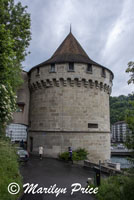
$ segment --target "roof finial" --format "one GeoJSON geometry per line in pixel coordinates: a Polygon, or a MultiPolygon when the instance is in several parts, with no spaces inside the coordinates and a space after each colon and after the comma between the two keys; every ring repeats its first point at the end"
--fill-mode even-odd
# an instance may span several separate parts
{"type": "Polygon", "coordinates": [[[71,32],[71,23],[70,25],[70,34],[71,32]]]}

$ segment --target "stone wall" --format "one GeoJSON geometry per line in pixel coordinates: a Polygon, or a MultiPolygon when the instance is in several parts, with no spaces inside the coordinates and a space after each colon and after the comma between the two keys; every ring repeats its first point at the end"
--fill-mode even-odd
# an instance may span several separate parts
{"type": "MultiPolygon", "coordinates": [[[[73,150],[75,150],[79,148],[85,148],[89,153],[88,158],[90,161],[98,163],[100,159],[103,163],[106,160],[110,159],[110,134],[106,132],[98,132],[100,133],[94,132],[86,132],[88,133],[80,132],[72,132],[74,133],[68,132],[33,132],[29,131],[29,137],[33,137],[33,153],[38,154],[38,149],[41,144],[44,148],[44,156],[49,157],[56,157],[61,153],[65,151],[68,151],[68,147],[71,146],[73,150]]],[[[30,144],[30,140],[29,139],[29,143],[30,144]]],[[[29,148],[30,148],[30,146],[29,144],[29,148]]]]}
{"type": "Polygon", "coordinates": [[[109,95],[98,89],[94,89],[74,86],[75,87],[66,87],[60,86],[62,87],[54,87],[43,89],[37,90],[31,93],[30,117],[31,125],[30,130],[40,130],[53,131],[57,130],[64,131],[89,131],[88,123],[93,123],[98,124],[98,128],[95,130],[102,131],[109,131],[109,95]]]}
{"type": "Polygon", "coordinates": [[[30,100],[30,120],[29,137],[33,137],[33,151],[38,151],[38,147],[41,143],[45,149],[45,155],[53,156],[57,156],[57,154],[66,150],[68,146],[72,146],[75,149],[79,147],[85,148],[89,151],[91,159],[96,161],[109,159],[110,155],[110,137],[109,108],[109,95],[111,91],[112,82],[111,81],[111,72],[105,68],[106,74],[105,78],[101,76],[102,67],[93,66],[93,73],[87,73],[87,64],[74,64],[75,72],[68,72],[68,64],[57,64],[55,73],[50,73],[50,65],[38,68],[33,68],[30,74],[30,83],[29,85],[31,93],[30,100]],[[89,128],[88,124],[98,124],[97,128],[89,128]]]}
{"type": "Polygon", "coordinates": [[[15,112],[13,116],[13,123],[15,123],[27,125],[29,124],[29,99],[30,97],[28,85],[28,77],[27,72],[24,72],[23,70],[22,74],[22,78],[24,82],[23,83],[19,90],[17,92],[17,104],[23,104],[23,111],[19,112],[15,112]]]}

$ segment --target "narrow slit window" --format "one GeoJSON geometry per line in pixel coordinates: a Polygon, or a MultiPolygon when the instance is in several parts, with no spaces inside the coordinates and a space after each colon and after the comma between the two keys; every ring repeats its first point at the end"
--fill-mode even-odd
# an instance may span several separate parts
{"type": "Polygon", "coordinates": [[[92,123],[88,123],[88,128],[98,128],[98,124],[92,123]]]}
{"type": "Polygon", "coordinates": [[[87,67],[87,71],[88,73],[92,73],[92,64],[88,64],[87,67]]]}
{"type": "Polygon", "coordinates": [[[72,62],[69,63],[69,67],[68,71],[74,71],[74,63],[72,62]]]}

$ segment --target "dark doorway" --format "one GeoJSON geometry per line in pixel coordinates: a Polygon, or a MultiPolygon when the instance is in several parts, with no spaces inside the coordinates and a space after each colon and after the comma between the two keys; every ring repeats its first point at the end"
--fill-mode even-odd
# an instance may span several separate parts
{"type": "Polygon", "coordinates": [[[30,152],[34,151],[33,150],[33,137],[30,137],[30,152]]]}

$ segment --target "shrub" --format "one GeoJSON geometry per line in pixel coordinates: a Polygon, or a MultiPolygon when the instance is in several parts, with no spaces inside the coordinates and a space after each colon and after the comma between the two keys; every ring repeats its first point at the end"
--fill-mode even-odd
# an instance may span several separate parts
{"type": "Polygon", "coordinates": [[[65,152],[59,155],[60,160],[61,159],[67,161],[69,160],[69,153],[67,152],[65,152]]]}
{"type": "Polygon", "coordinates": [[[79,160],[83,160],[87,159],[88,152],[84,149],[80,148],[77,150],[76,151],[77,155],[78,153],[79,159],[79,160]]]}
{"type": "Polygon", "coordinates": [[[81,160],[80,157],[77,152],[74,151],[72,155],[72,160],[77,161],[81,160]]]}
{"type": "Polygon", "coordinates": [[[133,200],[134,192],[134,179],[131,177],[127,177],[123,175],[121,176],[113,176],[108,178],[104,180],[103,179],[100,188],[99,186],[99,191],[96,196],[98,200],[129,200],[133,200]]]}
{"type": "MultiPolygon", "coordinates": [[[[78,148],[75,152],[74,150],[72,154],[72,159],[75,161],[83,160],[87,159],[88,152],[84,149],[79,148],[79,150],[78,148]]],[[[67,152],[63,152],[65,153],[61,153],[59,156],[60,159],[67,161],[69,160],[69,153],[67,152]]]]}
{"type": "Polygon", "coordinates": [[[123,192],[123,200],[133,200],[134,198],[134,177],[131,177],[128,179],[129,180],[124,183],[123,192]]]}

